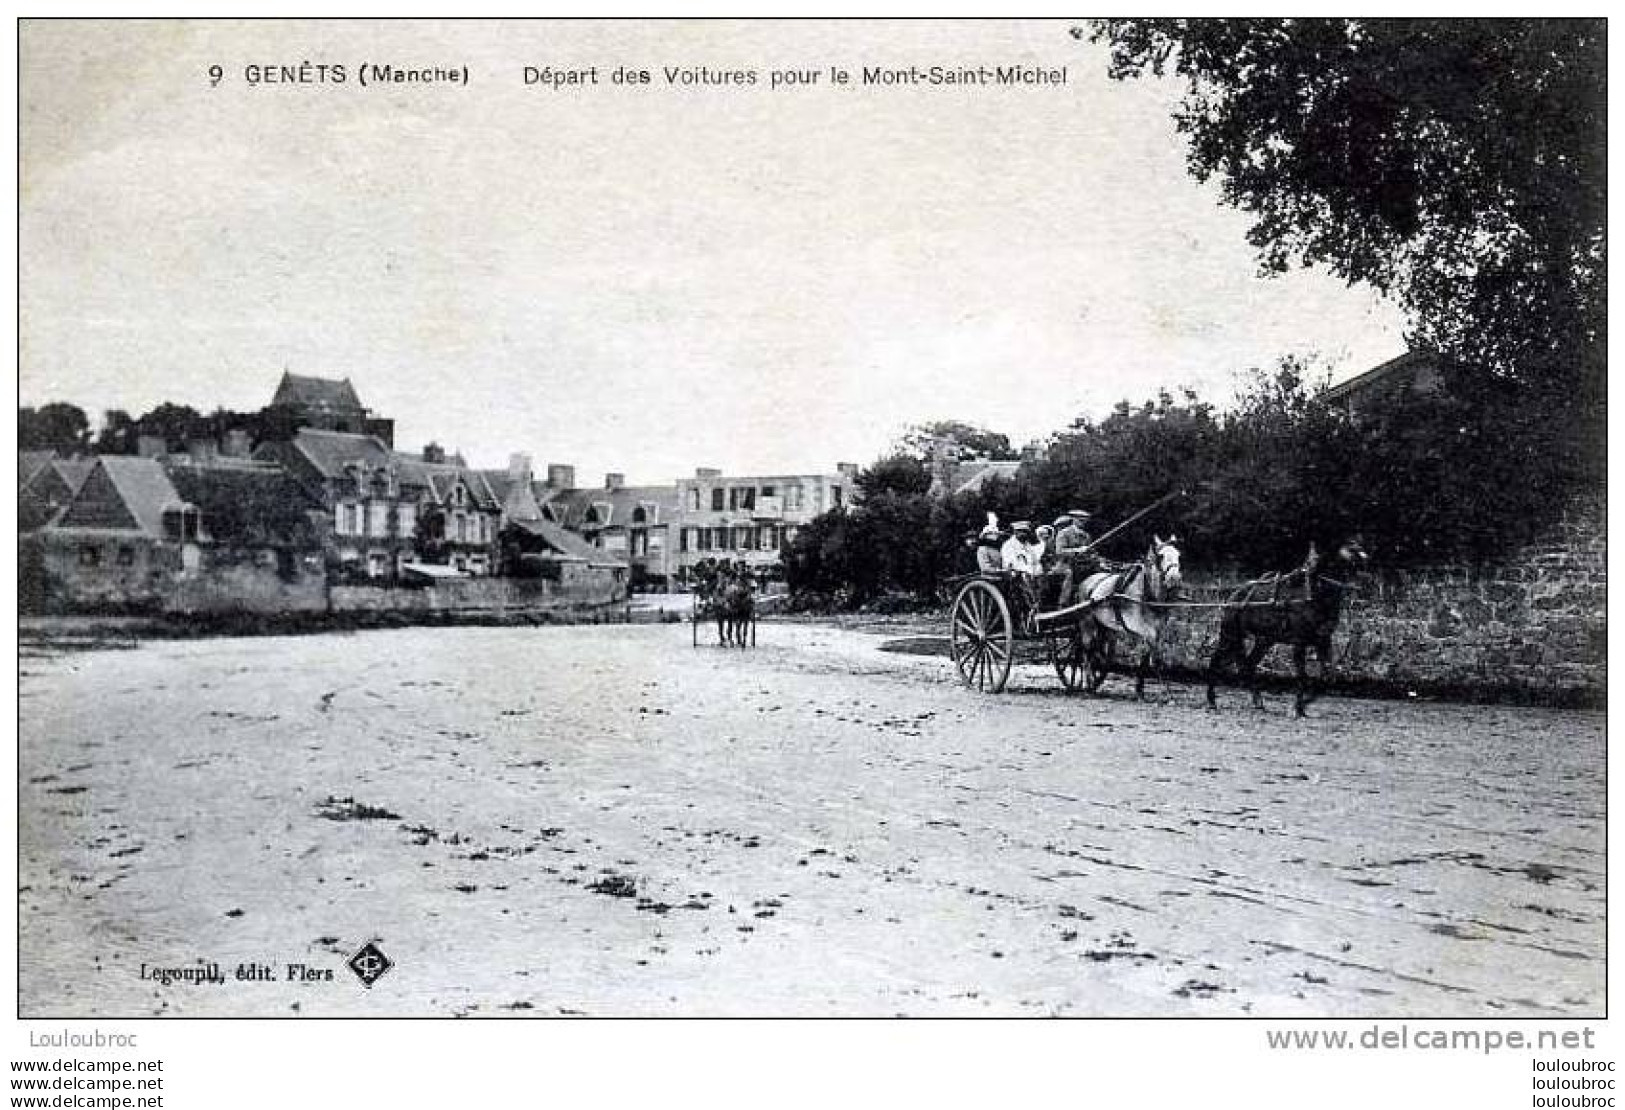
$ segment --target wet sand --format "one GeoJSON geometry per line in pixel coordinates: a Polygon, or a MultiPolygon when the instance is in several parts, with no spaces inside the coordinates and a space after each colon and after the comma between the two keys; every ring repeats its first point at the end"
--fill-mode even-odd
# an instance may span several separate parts
{"type": "Polygon", "coordinates": [[[1217,715],[1201,709],[1199,689],[1174,685],[1137,704],[1120,678],[1098,699],[1063,694],[1046,668],[1022,668],[999,697],[963,691],[944,659],[879,651],[883,636],[811,625],[763,624],[755,652],[691,649],[687,626],[414,629],[327,635],[143,643],[132,650],[31,651],[22,658],[20,972],[22,1016],[261,1015],[1264,1015],[1595,1016],[1604,1012],[1604,718],[1579,712],[1326,698],[1298,723],[1280,695],[1259,715],[1234,693],[1217,715]],[[395,966],[368,990],[344,961],[370,939],[395,966]],[[219,966],[225,983],[157,982],[152,969],[219,966]],[[238,966],[263,965],[270,979],[236,979],[238,966]]]}

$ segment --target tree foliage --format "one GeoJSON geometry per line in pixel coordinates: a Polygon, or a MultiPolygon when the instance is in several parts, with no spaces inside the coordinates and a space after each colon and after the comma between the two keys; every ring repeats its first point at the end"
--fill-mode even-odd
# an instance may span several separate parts
{"type": "MultiPolygon", "coordinates": [[[[1106,541],[1101,553],[1116,560],[1136,557],[1154,533],[1179,535],[1187,567],[1229,579],[1298,566],[1312,542],[1325,550],[1358,533],[1381,566],[1423,565],[1493,557],[1535,537],[1565,506],[1559,492],[1573,487],[1574,451],[1554,442],[1549,414],[1526,405],[1518,388],[1487,389],[1466,400],[1449,394],[1396,393],[1362,408],[1357,417],[1327,399],[1303,362],[1289,359],[1245,382],[1233,403],[1222,408],[1190,392],[1161,394],[1140,404],[1122,402],[1102,420],[1081,419],[1051,438],[1041,456],[1025,463],[1013,479],[992,479],[974,491],[948,498],[880,481],[856,507],[825,514],[802,528],[783,556],[790,588],[854,606],[892,592],[930,598],[948,577],[971,570],[964,541],[993,512],[1005,523],[1024,518],[1043,522],[1072,507],[1089,510],[1096,537],[1169,493],[1174,500],[1106,541]]],[[[894,461],[888,458],[865,474],[890,475],[894,461]]]]}
{"type": "Polygon", "coordinates": [[[70,455],[86,451],[90,445],[90,424],[87,416],[83,410],[72,404],[54,401],[37,408],[19,407],[18,450],[48,450],[70,455]]]}
{"type": "Polygon", "coordinates": [[[1189,139],[1189,167],[1200,180],[1217,179],[1225,201],[1253,217],[1249,238],[1267,271],[1312,264],[1394,295],[1408,315],[1413,345],[1442,353],[1465,373],[1601,390],[1605,320],[1605,117],[1606,29],[1604,20],[1199,20],[1131,18],[1096,21],[1094,38],[1109,43],[1113,77],[1173,74],[1186,82],[1176,125],[1189,139]]]}
{"type": "Polygon", "coordinates": [[[913,425],[898,442],[895,453],[929,461],[937,447],[945,447],[954,459],[984,458],[997,461],[1011,461],[1019,458],[1019,452],[1013,448],[1007,435],[961,421],[945,420],[913,425]]]}

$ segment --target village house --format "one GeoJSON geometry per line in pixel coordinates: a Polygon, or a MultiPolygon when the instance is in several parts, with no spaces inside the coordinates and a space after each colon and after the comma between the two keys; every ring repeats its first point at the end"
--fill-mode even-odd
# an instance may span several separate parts
{"type": "Polygon", "coordinates": [[[628,565],[633,589],[666,589],[675,581],[674,539],[678,512],[678,498],[676,486],[626,486],[623,473],[607,473],[603,485],[596,489],[568,488],[543,490],[543,510],[548,519],[579,534],[597,550],[628,565]]]}
{"type": "Polygon", "coordinates": [[[563,592],[603,597],[623,594],[628,587],[630,567],[627,560],[566,529],[558,520],[563,507],[552,503],[557,490],[535,480],[529,455],[513,454],[506,470],[482,470],[479,475],[501,505],[499,573],[506,576],[556,582],[563,592]]]}
{"type": "Polygon", "coordinates": [[[1428,396],[1441,392],[1445,385],[1443,369],[1437,356],[1418,351],[1408,351],[1403,354],[1330,387],[1322,395],[1322,400],[1353,415],[1373,406],[1407,396],[1428,396]]]}
{"type": "Polygon", "coordinates": [[[299,425],[320,430],[373,436],[392,449],[394,440],[394,420],[375,416],[362,404],[349,379],[329,379],[284,373],[271,402],[271,407],[286,410],[299,425]]]}
{"type": "Polygon", "coordinates": [[[326,525],[318,505],[278,468],[239,460],[203,464],[130,456],[103,456],[93,460],[81,486],[49,522],[27,538],[27,557],[39,579],[37,600],[75,607],[156,608],[168,602],[179,582],[207,576],[219,568],[246,565],[289,580],[320,570],[320,538],[326,525]]]}
{"type": "Polygon", "coordinates": [[[480,575],[493,574],[502,504],[480,475],[432,443],[420,454],[396,452],[375,436],[302,428],[288,441],[261,444],[254,457],[280,466],[318,500],[333,519],[328,547],[330,563],[341,573],[358,578],[393,580],[423,564],[459,574],[480,575]]]}
{"type": "Polygon", "coordinates": [[[694,566],[706,559],[741,560],[769,580],[781,574],[780,553],[802,525],[824,512],[853,504],[858,470],[854,464],[839,463],[835,473],[762,476],[724,476],[720,470],[700,467],[692,478],[679,479],[676,484],[677,511],[673,523],[676,533],[675,581],[687,584],[694,566]]]}
{"type": "Polygon", "coordinates": [[[32,451],[18,453],[18,528],[20,533],[31,532],[49,523],[74,495],[95,464],[96,459],[84,457],[65,459],[50,451],[32,451]]]}

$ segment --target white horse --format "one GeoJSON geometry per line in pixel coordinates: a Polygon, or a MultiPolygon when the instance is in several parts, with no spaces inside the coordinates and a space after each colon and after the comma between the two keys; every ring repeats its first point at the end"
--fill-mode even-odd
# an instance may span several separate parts
{"type": "Polygon", "coordinates": [[[1125,638],[1142,646],[1136,681],[1136,698],[1143,697],[1146,675],[1160,669],[1158,650],[1161,633],[1171,611],[1162,604],[1176,596],[1182,585],[1180,554],[1173,535],[1166,540],[1154,536],[1144,559],[1123,569],[1096,573],[1083,580],[1079,598],[1091,604],[1080,624],[1086,653],[1096,674],[1103,678],[1110,661],[1115,640],[1125,638]]]}

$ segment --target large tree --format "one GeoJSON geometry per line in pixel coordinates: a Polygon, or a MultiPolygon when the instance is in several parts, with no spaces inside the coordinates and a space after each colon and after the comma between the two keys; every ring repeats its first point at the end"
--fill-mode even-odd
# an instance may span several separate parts
{"type": "Polygon", "coordinates": [[[1094,38],[1109,43],[1113,77],[1174,74],[1187,85],[1175,122],[1189,140],[1189,167],[1200,180],[1217,179],[1224,200],[1254,217],[1249,237],[1267,271],[1312,264],[1393,295],[1409,316],[1413,345],[1438,351],[1469,374],[1515,379],[1538,386],[1600,390],[1604,374],[1606,29],[1604,20],[1234,20],[1108,19],[1095,23],[1094,38]]]}
{"type": "Polygon", "coordinates": [[[28,406],[19,408],[18,445],[19,450],[50,450],[69,456],[89,449],[91,436],[89,419],[83,410],[73,404],[62,402],[50,402],[36,409],[28,406]]]}

